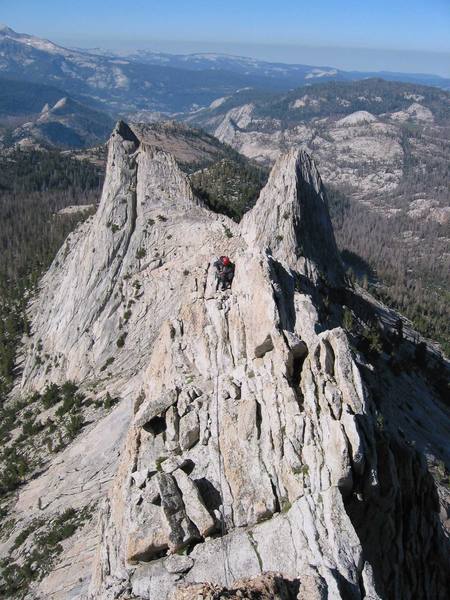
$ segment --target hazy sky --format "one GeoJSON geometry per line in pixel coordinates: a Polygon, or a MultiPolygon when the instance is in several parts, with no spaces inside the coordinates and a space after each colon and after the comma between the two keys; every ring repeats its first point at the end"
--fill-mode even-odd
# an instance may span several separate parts
{"type": "Polygon", "coordinates": [[[450,0],[165,0],[73,0],[0,0],[0,20],[18,31],[30,33],[67,45],[86,47],[100,46],[115,49],[147,48],[172,52],[219,51],[288,62],[323,64],[349,69],[380,70],[397,70],[434,73],[450,76],[450,0]]]}

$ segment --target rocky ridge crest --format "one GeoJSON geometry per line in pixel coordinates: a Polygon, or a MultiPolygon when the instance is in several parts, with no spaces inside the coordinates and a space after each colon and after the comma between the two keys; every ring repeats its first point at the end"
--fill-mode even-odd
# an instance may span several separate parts
{"type": "MultiPolygon", "coordinates": [[[[42,388],[49,381],[95,382],[99,393],[106,389],[121,397],[121,403],[106,419],[87,429],[48,471],[21,491],[17,511],[22,520],[46,487],[49,513],[69,491],[79,503],[102,499],[98,529],[90,529],[96,551],[54,570],[39,589],[58,598],[190,598],[199,582],[221,589],[247,577],[268,577],[266,581],[242,584],[248,589],[262,584],[297,598],[445,598],[445,539],[439,519],[439,499],[425,462],[417,451],[379,431],[377,404],[343,330],[339,297],[346,285],[332,231],[321,181],[313,162],[304,152],[290,151],[278,161],[258,202],[239,225],[202,207],[171,155],[146,143],[139,130],[120,122],[110,138],[106,183],[98,213],[69,237],[46,276],[31,312],[34,336],[24,349],[22,389],[42,388]],[[212,258],[227,253],[237,265],[231,293],[216,293],[212,258]],[[94,572],[78,584],[80,562],[87,571],[94,562],[94,572]],[[38,339],[42,360],[34,361],[38,339]],[[61,478],[72,466],[77,474],[61,478]]],[[[433,405],[437,430],[444,428],[438,406],[433,405]]]]}

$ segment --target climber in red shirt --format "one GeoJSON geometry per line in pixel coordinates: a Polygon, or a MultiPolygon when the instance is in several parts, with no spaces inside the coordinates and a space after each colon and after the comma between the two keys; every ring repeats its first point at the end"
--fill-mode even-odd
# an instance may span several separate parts
{"type": "Polygon", "coordinates": [[[217,281],[216,286],[216,292],[221,284],[222,291],[230,288],[234,277],[235,270],[235,266],[227,256],[222,256],[214,262],[214,266],[216,270],[216,277],[217,281]]]}

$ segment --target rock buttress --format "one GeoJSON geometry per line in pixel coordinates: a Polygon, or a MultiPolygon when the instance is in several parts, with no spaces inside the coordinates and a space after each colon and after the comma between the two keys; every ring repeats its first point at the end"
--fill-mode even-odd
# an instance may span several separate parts
{"type": "Polygon", "coordinates": [[[306,276],[316,284],[321,278],[329,285],[338,287],[344,284],[344,274],[334,237],[324,188],[315,164],[308,154],[302,150],[293,149],[280,157],[273,168],[269,180],[255,206],[243,217],[243,234],[249,245],[268,251],[274,258],[293,270],[306,276]]]}

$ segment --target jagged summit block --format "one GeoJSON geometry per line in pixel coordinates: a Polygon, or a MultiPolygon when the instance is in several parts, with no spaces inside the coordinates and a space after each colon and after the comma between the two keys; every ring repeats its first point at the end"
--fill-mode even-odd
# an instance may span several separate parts
{"type": "Polygon", "coordinates": [[[325,191],[315,163],[304,150],[292,149],[279,158],[272,170],[269,180],[254,208],[246,214],[243,220],[243,233],[249,245],[255,245],[262,249],[267,249],[269,253],[289,267],[307,276],[314,282],[323,279],[331,285],[338,286],[344,284],[344,273],[337,248],[329,215],[325,191]]]}
{"type": "Polygon", "coordinates": [[[111,136],[109,157],[107,173],[116,171],[120,172],[123,166],[123,153],[130,154],[136,152],[136,156],[132,156],[132,160],[136,161],[136,189],[139,205],[144,206],[151,204],[152,208],[160,204],[175,206],[186,209],[203,204],[194,195],[185,174],[181,171],[174,156],[154,143],[147,142],[145,129],[135,125],[129,125],[119,120],[111,136]],[[120,157],[116,161],[116,155],[120,157]]]}
{"type": "MultiPolygon", "coordinates": [[[[42,291],[33,308],[35,330],[40,337],[48,355],[61,355],[64,359],[59,368],[51,368],[52,381],[69,379],[82,380],[95,369],[100,369],[115,350],[118,337],[122,334],[120,326],[129,307],[121,307],[121,299],[128,295],[136,303],[132,286],[138,275],[142,274],[141,287],[159,285],[159,279],[149,274],[168,261],[166,254],[176,257],[177,234],[171,228],[184,219],[201,221],[210,218],[211,213],[201,208],[201,202],[195,198],[186,175],[182,172],[171,154],[146,143],[145,137],[122,121],[117,124],[110,137],[106,175],[101,200],[96,214],[92,219],[70,235],[42,282],[42,291]],[[130,282],[131,273],[136,276],[130,282]]],[[[22,385],[40,386],[48,379],[47,366],[37,364],[32,354],[25,357],[22,385]]],[[[164,281],[164,289],[156,297],[164,298],[167,310],[170,304],[171,291],[164,281]]],[[[146,357],[139,352],[138,344],[131,344],[131,331],[129,336],[131,352],[136,354],[134,364],[146,357]]],[[[171,268],[172,277],[175,270],[183,270],[181,262],[171,268]]],[[[180,272],[180,279],[190,283],[180,272]]],[[[198,238],[198,234],[191,233],[190,238],[198,238]]],[[[142,313],[148,310],[143,302],[142,313]]],[[[130,368],[135,369],[130,356],[130,368]]],[[[142,337],[136,330],[136,339],[142,337]]],[[[150,298],[156,293],[148,291],[150,298]]],[[[132,313],[139,312],[136,305],[132,313]]]]}

